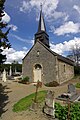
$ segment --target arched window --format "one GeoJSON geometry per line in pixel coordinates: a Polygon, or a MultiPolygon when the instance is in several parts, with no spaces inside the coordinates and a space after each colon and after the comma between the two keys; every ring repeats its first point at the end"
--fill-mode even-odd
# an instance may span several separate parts
{"type": "Polygon", "coordinates": [[[35,69],[41,69],[42,68],[40,64],[36,64],[35,67],[35,69]]]}

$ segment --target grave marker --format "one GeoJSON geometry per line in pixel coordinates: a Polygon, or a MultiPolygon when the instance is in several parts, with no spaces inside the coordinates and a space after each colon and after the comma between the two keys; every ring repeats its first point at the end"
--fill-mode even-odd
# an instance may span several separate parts
{"type": "Polygon", "coordinates": [[[46,95],[45,102],[45,104],[43,108],[43,112],[48,115],[54,118],[55,118],[55,114],[54,101],[54,92],[50,90],[49,90],[46,95]]]}

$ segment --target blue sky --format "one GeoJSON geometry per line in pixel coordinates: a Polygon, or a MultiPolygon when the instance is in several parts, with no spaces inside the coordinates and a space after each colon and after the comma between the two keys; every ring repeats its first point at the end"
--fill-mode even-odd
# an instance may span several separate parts
{"type": "Polygon", "coordinates": [[[10,27],[12,28],[8,36],[10,42],[12,46],[13,47],[8,50],[7,48],[4,52],[7,56],[7,61],[5,62],[9,63],[13,62],[15,60],[21,62],[21,60],[29,50],[32,46],[34,41],[34,35],[37,31],[38,27],[39,14],[40,10],[40,5],[42,2],[43,6],[43,13],[47,30],[50,40],[50,45],[52,50],[62,55],[66,55],[75,44],[78,44],[80,47],[80,0],[42,0],[16,0],[10,1],[12,0],[6,0],[5,5],[5,16],[3,19],[4,22],[8,22],[8,27],[10,27]]]}

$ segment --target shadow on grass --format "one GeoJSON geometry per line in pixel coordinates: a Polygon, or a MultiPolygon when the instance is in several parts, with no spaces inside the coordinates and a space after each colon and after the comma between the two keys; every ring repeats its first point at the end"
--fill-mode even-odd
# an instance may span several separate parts
{"type": "Polygon", "coordinates": [[[12,91],[7,90],[9,91],[5,91],[5,89],[9,89],[6,84],[4,87],[0,82],[0,118],[1,116],[1,115],[7,111],[9,109],[5,109],[5,106],[10,102],[8,100],[9,98],[7,94],[12,91]]]}

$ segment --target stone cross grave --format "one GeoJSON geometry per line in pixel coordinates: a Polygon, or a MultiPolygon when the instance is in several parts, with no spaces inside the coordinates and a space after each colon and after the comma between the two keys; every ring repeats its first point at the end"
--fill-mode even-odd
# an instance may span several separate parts
{"type": "Polygon", "coordinates": [[[6,75],[6,70],[4,69],[2,76],[2,81],[5,82],[6,82],[6,78],[7,80],[6,75]]]}
{"type": "Polygon", "coordinates": [[[30,108],[30,110],[33,110],[34,111],[38,109],[38,102],[37,97],[38,93],[38,89],[42,87],[42,82],[38,81],[37,82],[36,86],[35,84],[36,88],[35,97],[33,100],[33,102],[30,108]]]}
{"type": "Polygon", "coordinates": [[[43,112],[48,115],[54,118],[55,118],[55,114],[54,101],[54,91],[48,90],[48,91],[45,98],[45,104],[43,108],[43,112]]]}

